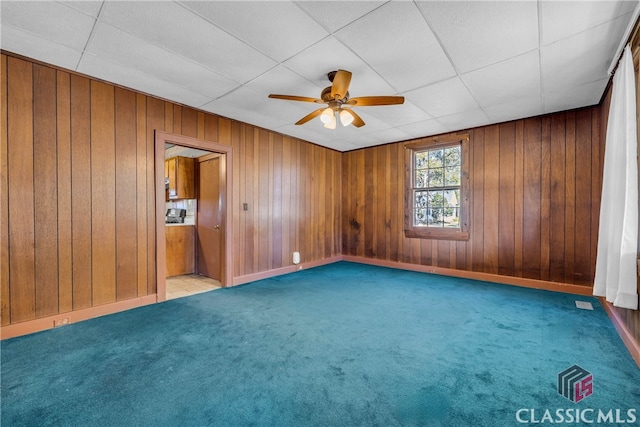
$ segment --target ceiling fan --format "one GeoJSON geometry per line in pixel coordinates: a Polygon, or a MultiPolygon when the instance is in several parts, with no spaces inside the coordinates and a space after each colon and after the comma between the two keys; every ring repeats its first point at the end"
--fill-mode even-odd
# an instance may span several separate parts
{"type": "Polygon", "coordinates": [[[359,106],[375,106],[404,104],[404,96],[370,96],[350,98],[348,90],[350,84],[352,73],[345,70],[336,70],[328,73],[327,77],[333,84],[323,90],[320,98],[316,98],[288,95],[269,94],[269,98],[317,103],[321,104],[325,103],[328,106],[320,108],[310,113],[294,124],[301,125],[319,116],[325,127],[331,129],[335,130],[338,116],[343,126],[347,126],[351,124],[359,128],[365,125],[365,123],[360,116],[353,111],[350,107],[359,106]]]}

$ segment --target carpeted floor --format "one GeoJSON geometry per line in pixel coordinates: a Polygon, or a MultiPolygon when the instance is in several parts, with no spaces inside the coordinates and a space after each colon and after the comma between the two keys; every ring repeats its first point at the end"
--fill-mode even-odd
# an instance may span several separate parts
{"type": "Polygon", "coordinates": [[[589,298],[342,262],[232,288],[195,295],[1,342],[2,426],[482,426],[518,426],[517,413],[531,423],[542,418],[545,411],[588,409],[607,411],[619,409],[627,422],[630,408],[640,420],[640,373],[599,303],[589,298]],[[557,392],[557,374],[575,363],[593,374],[593,394],[576,404],[557,392]],[[594,311],[576,309],[575,299],[593,303],[594,311]]]}

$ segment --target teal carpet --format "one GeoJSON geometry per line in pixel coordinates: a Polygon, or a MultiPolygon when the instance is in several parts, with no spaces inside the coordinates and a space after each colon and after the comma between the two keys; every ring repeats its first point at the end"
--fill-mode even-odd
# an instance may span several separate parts
{"type": "Polygon", "coordinates": [[[631,421],[627,411],[634,410],[640,426],[640,372],[596,299],[342,262],[232,288],[215,291],[145,307],[1,342],[1,426],[505,426],[518,425],[516,411],[532,425],[547,410],[574,414],[576,410],[594,409],[586,414],[619,409],[624,420],[631,421]],[[557,374],[575,364],[593,374],[593,394],[576,404],[557,392],[557,374]],[[576,309],[575,299],[592,302],[594,311],[576,309]]]}

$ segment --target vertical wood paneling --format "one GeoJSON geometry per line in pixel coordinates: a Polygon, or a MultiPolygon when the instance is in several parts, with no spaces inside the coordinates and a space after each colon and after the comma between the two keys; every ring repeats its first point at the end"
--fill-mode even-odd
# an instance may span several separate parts
{"type": "MultiPolygon", "coordinates": [[[[591,206],[601,206],[601,201],[603,169],[600,165],[604,165],[604,152],[602,143],[591,143],[592,160],[591,167],[592,174],[591,189],[591,206]]],[[[600,111],[597,109],[591,109],[591,141],[600,140],[601,131],[600,126],[600,111]]],[[[592,276],[595,276],[595,270],[597,250],[597,234],[591,237],[591,253],[590,264],[592,267],[592,276]]],[[[598,230],[600,217],[600,209],[591,209],[591,221],[590,230],[598,230]]],[[[588,283],[592,284],[593,280],[588,283]]]]}
{"type": "MultiPolygon", "coordinates": [[[[2,223],[2,325],[152,294],[156,292],[154,142],[155,130],[168,130],[234,147],[233,192],[228,214],[234,217],[234,276],[245,275],[292,265],[291,252],[300,250],[304,263],[341,254],[342,219],[341,211],[342,154],[289,137],[133,92],[45,66],[2,55],[2,148],[1,205],[4,213],[2,223]],[[249,211],[241,210],[246,201],[249,211]]],[[[361,207],[357,216],[362,223],[365,210],[361,207]]]]}
{"type": "Polygon", "coordinates": [[[0,266],[0,317],[2,326],[10,324],[11,320],[10,305],[9,258],[9,237],[8,182],[8,158],[7,151],[8,147],[7,98],[7,57],[4,55],[0,55],[0,266]]]}
{"type": "Polygon", "coordinates": [[[514,242],[514,275],[518,277],[522,277],[523,255],[523,235],[524,213],[524,203],[523,199],[524,193],[523,189],[524,181],[524,121],[516,121],[514,141],[515,148],[514,175],[514,242]]]}
{"type": "Polygon", "coordinates": [[[91,307],[92,303],[92,243],[91,220],[91,164],[90,103],[90,80],[72,74],[71,79],[71,133],[72,197],[71,210],[72,224],[73,292],[73,310],[91,307]]]}
{"type": "Polygon", "coordinates": [[[324,165],[321,176],[319,176],[318,184],[322,189],[318,201],[320,209],[318,213],[320,214],[318,230],[318,237],[323,241],[323,251],[316,255],[321,259],[330,257],[333,252],[333,242],[339,234],[337,234],[333,227],[333,213],[338,207],[334,205],[333,188],[332,182],[334,174],[333,169],[332,152],[324,149],[320,146],[316,146],[319,156],[323,159],[324,165]]]}
{"type": "Polygon", "coordinates": [[[402,192],[398,187],[404,180],[402,173],[403,168],[399,167],[399,157],[402,157],[401,149],[399,144],[388,145],[389,152],[388,173],[387,173],[389,200],[388,201],[389,208],[388,215],[389,226],[387,232],[389,244],[389,259],[393,261],[399,261],[400,250],[399,245],[400,240],[399,236],[403,228],[399,220],[402,216],[400,205],[401,207],[403,203],[403,197],[402,192]]]}
{"type": "Polygon", "coordinates": [[[196,111],[190,108],[182,107],[181,110],[181,134],[187,136],[196,138],[198,135],[198,115],[196,111]]]}
{"type": "Polygon", "coordinates": [[[115,125],[114,87],[100,82],[91,81],[91,205],[92,255],[92,275],[93,305],[100,305],[116,301],[116,218],[115,139],[114,135],[115,125]]]}
{"type": "Polygon", "coordinates": [[[484,271],[484,169],[484,161],[485,129],[481,128],[473,131],[471,138],[470,145],[473,155],[471,188],[472,222],[470,228],[470,240],[472,252],[472,271],[484,271]]]}
{"type": "Polygon", "coordinates": [[[58,71],[56,93],[57,111],[56,115],[57,145],[57,204],[56,209],[58,213],[57,233],[58,245],[58,282],[59,289],[58,304],[59,312],[64,313],[73,311],[73,273],[72,250],[72,230],[71,205],[72,197],[71,174],[71,133],[70,78],[69,73],[58,71]]]}
{"type": "Polygon", "coordinates": [[[565,193],[564,197],[565,203],[565,233],[564,240],[565,244],[564,263],[564,282],[571,283],[575,283],[575,229],[576,207],[576,185],[575,176],[576,167],[580,167],[577,163],[577,156],[575,140],[576,130],[575,111],[566,112],[565,143],[565,151],[566,155],[565,166],[565,193]]]}
{"type": "Polygon", "coordinates": [[[290,171],[292,167],[291,158],[291,138],[285,136],[282,140],[282,154],[281,177],[281,195],[282,199],[280,204],[282,217],[281,222],[282,236],[281,257],[283,266],[292,264],[292,254],[294,250],[291,246],[291,222],[293,218],[291,211],[292,206],[291,199],[292,184],[290,171]]]}
{"type": "Polygon", "coordinates": [[[150,228],[149,224],[148,199],[153,192],[152,188],[152,184],[147,182],[147,167],[148,163],[147,154],[147,141],[146,108],[147,97],[136,93],[136,207],[137,267],[137,296],[144,296],[149,293],[148,264],[149,266],[148,231],[150,228]]]}
{"type": "Polygon", "coordinates": [[[515,196],[515,137],[516,135],[515,122],[509,122],[499,126],[499,203],[498,222],[499,226],[498,235],[498,274],[512,276],[515,274],[515,207],[516,203],[515,196]]]}
{"type": "Polygon", "coordinates": [[[541,279],[541,245],[540,241],[541,233],[541,147],[542,130],[540,118],[534,118],[524,120],[524,172],[523,185],[524,215],[523,222],[524,226],[523,239],[523,277],[537,279],[541,279]]]}
{"type": "Polygon", "coordinates": [[[362,225],[364,232],[364,257],[375,257],[373,246],[375,223],[374,215],[375,209],[375,190],[376,186],[374,184],[374,157],[376,153],[376,149],[375,148],[364,151],[364,191],[363,200],[367,207],[364,210],[364,215],[362,225]]]}
{"type": "Polygon", "coordinates": [[[575,245],[578,250],[574,251],[575,261],[575,284],[591,285],[593,280],[591,260],[591,215],[592,211],[591,194],[592,159],[591,146],[591,110],[585,109],[576,112],[576,153],[580,153],[580,162],[576,161],[575,180],[576,188],[575,245]]]}
{"type": "MultiPolygon", "coordinates": [[[[147,161],[146,166],[147,198],[147,261],[147,293],[152,294],[156,292],[156,258],[155,254],[156,240],[156,233],[155,229],[156,223],[155,213],[154,180],[154,146],[155,130],[163,130],[165,125],[164,107],[163,102],[154,98],[147,97],[146,108],[146,157],[147,161]]],[[[174,112],[174,119],[177,115],[179,120],[181,108],[175,105],[174,112]]]]}
{"type": "Polygon", "coordinates": [[[35,260],[36,308],[35,317],[41,317],[58,313],[58,238],[57,234],[58,216],[57,184],[56,107],[56,73],[54,69],[39,65],[33,65],[33,112],[34,116],[33,127],[33,159],[35,242],[35,260]]]}
{"type": "Polygon", "coordinates": [[[255,182],[254,175],[256,168],[254,152],[253,130],[243,125],[245,149],[245,155],[244,184],[246,197],[245,200],[248,205],[248,210],[244,212],[245,221],[244,232],[244,248],[243,252],[244,268],[244,274],[248,274],[252,272],[256,271],[254,263],[255,257],[254,243],[255,229],[254,218],[255,212],[258,207],[254,199],[254,184],[255,182]]]}
{"type": "Polygon", "coordinates": [[[376,257],[383,259],[388,259],[389,255],[389,240],[386,231],[388,221],[388,202],[389,198],[388,189],[387,163],[389,158],[388,149],[388,145],[375,148],[376,156],[375,168],[381,172],[376,174],[375,209],[376,216],[375,229],[375,251],[376,257]]]}
{"type": "MultiPolygon", "coordinates": [[[[248,210],[244,210],[243,205],[248,202],[246,195],[246,186],[245,171],[247,170],[246,163],[246,145],[244,129],[242,126],[239,131],[239,139],[234,146],[235,154],[234,158],[238,167],[234,166],[234,188],[237,189],[238,195],[237,205],[238,219],[234,222],[239,228],[239,232],[235,234],[236,241],[234,246],[235,250],[245,254],[246,250],[246,220],[248,210]]],[[[236,276],[241,276],[245,274],[245,257],[235,257],[234,260],[236,272],[236,276]]]]}
{"type": "MultiPolygon", "coordinates": [[[[300,188],[298,174],[299,167],[293,167],[290,169],[291,189],[291,210],[292,220],[290,223],[290,245],[293,251],[299,251],[299,245],[300,227],[299,205],[300,207],[300,188]]],[[[292,164],[299,165],[299,148],[301,144],[298,140],[293,141],[291,155],[292,164]]]]}
{"type": "Polygon", "coordinates": [[[484,144],[484,192],[483,196],[484,202],[484,217],[483,266],[484,272],[494,274],[498,273],[498,262],[499,248],[498,244],[500,211],[503,206],[500,205],[500,144],[500,128],[498,125],[490,126],[485,129],[484,144]]]}
{"type": "Polygon", "coordinates": [[[566,150],[565,146],[566,136],[565,132],[566,128],[565,114],[558,114],[551,117],[550,154],[550,177],[551,183],[549,226],[550,234],[549,251],[549,280],[563,283],[565,275],[565,191],[566,193],[565,185],[566,181],[565,177],[566,167],[566,150]]]}
{"type": "Polygon", "coordinates": [[[540,170],[541,184],[540,216],[541,216],[540,226],[541,230],[540,243],[541,252],[540,257],[541,261],[540,276],[541,280],[549,280],[550,250],[550,225],[549,221],[550,215],[550,199],[551,195],[550,186],[550,116],[543,116],[542,121],[541,154],[540,170]]]}
{"type": "Polygon", "coordinates": [[[283,245],[283,222],[282,217],[283,195],[282,187],[283,185],[283,140],[281,135],[274,135],[273,142],[270,146],[270,154],[272,178],[270,203],[271,221],[272,227],[270,233],[272,237],[271,250],[271,255],[270,259],[272,263],[271,268],[279,268],[283,266],[283,255],[281,249],[283,245]]]}
{"type": "Polygon", "coordinates": [[[219,117],[218,120],[218,142],[225,145],[232,145],[231,137],[232,133],[231,130],[232,126],[232,122],[230,119],[219,117]]]}
{"type": "Polygon", "coordinates": [[[405,238],[402,227],[393,228],[394,221],[402,224],[404,200],[393,197],[392,187],[400,198],[404,197],[404,172],[394,175],[394,170],[403,170],[406,152],[401,143],[342,153],[343,253],[353,255],[418,264],[570,283],[591,284],[579,277],[593,278],[592,244],[598,232],[593,225],[593,212],[599,209],[599,199],[593,200],[598,193],[595,188],[601,181],[601,155],[594,159],[592,144],[599,145],[599,124],[593,122],[599,113],[598,107],[521,120],[471,130],[469,148],[471,213],[470,237],[468,241],[455,241],[405,238]],[[587,164],[583,182],[575,178],[577,169],[583,163],[587,164]],[[577,191],[584,191],[582,206],[577,209],[575,201],[577,191]],[[583,144],[576,148],[576,134],[583,144]],[[589,221],[580,220],[579,215],[585,216],[589,221]],[[577,233],[587,235],[577,239],[577,233]],[[587,254],[581,255],[583,245],[587,254]],[[386,223],[391,223],[390,234],[386,223]]]}
{"type": "Polygon", "coordinates": [[[136,95],[130,91],[116,88],[115,93],[115,156],[116,190],[115,194],[117,202],[116,217],[116,299],[121,300],[136,297],[138,292],[137,273],[137,218],[131,213],[137,202],[137,188],[134,184],[137,179],[137,161],[136,102],[136,95]]]}
{"type": "Polygon", "coordinates": [[[274,268],[273,263],[273,241],[275,238],[273,231],[275,225],[274,222],[273,209],[274,205],[273,201],[274,193],[274,171],[273,167],[274,163],[273,154],[273,139],[274,135],[272,133],[268,133],[267,156],[267,171],[266,175],[267,186],[269,190],[267,200],[268,207],[265,211],[267,220],[266,234],[268,238],[268,244],[265,252],[267,259],[267,265],[266,270],[270,270],[274,268]]]}
{"type": "Polygon", "coordinates": [[[7,92],[8,100],[7,148],[9,193],[8,191],[9,245],[10,254],[9,258],[10,304],[11,322],[15,323],[35,318],[35,295],[36,289],[34,239],[34,165],[33,128],[33,65],[25,61],[9,57],[7,66],[9,75],[7,92]]]}
{"type": "Polygon", "coordinates": [[[258,132],[258,139],[257,150],[257,154],[258,164],[256,170],[258,174],[256,181],[256,185],[258,192],[256,211],[258,223],[257,234],[258,263],[257,264],[258,271],[266,271],[270,269],[270,261],[269,256],[270,248],[269,235],[268,231],[269,227],[269,197],[270,193],[269,184],[269,134],[261,128],[258,132]]]}
{"type": "Polygon", "coordinates": [[[166,116],[164,121],[172,124],[168,125],[173,127],[173,132],[179,134],[183,134],[182,127],[182,106],[173,104],[173,119],[171,122],[166,116]]]}

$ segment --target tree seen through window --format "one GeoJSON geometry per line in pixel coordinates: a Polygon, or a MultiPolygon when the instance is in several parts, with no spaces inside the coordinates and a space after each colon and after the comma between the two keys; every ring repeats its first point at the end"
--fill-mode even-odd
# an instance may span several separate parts
{"type": "Polygon", "coordinates": [[[460,143],[452,146],[423,150],[414,152],[414,216],[414,226],[421,227],[460,228],[460,196],[462,152],[460,143]]]}

